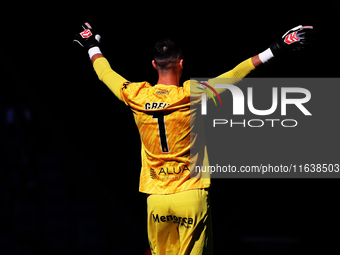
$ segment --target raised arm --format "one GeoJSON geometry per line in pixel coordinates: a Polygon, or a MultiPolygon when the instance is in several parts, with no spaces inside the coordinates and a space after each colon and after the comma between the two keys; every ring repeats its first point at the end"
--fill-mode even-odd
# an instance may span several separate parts
{"type": "MultiPolygon", "coordinates": [[[[282,38],[272,44],[269,48],[257,55],[242,62],[233,69],[214,78],[209,80],[208,83],[210,86],[214,87],[215,84],[234,84],[238,82],[248,75],[251,71],[261,64],[269,62],[272,58],[276,58],[281,55],[288,51],[304,48],[311,45],[315,37],[315,33],[312,26],[304,26],[300,25],[288,31],[282,36],[282,38]]],[[[228,89],[225,88],[215,88],[216,92],[219,94],[228,89]]]]}
{"type": "Polygon", "coordinates": [[[121,89],[123,85],[127,80],[114,71],[112,69],[106,58],[103,55],[99,47],[100,37],[99,35],[94,35],[92,28],[89,23],[85,23],[83,26],[84,31],[76,35],[73,41],[79,43],[80,47],[81,46],[87,50],[92,63],[98,77],[102,81],[106,84],[111,91],[115,94],[118,99],[123,100],[120,93],[121,89]]]}
{"type": "MultiPolygon", "coordinates": [[[[109,88],[119,100],[123,101],[123,99],[121,95],[121,90],[123,86],[123,84],[128,81],[123,77],[117,73],[111,68],[109,63],[102,53],[96,53],[93,55],[90,54],[91,61],[98,77],[109,88]]],[[[99,48],[98,49],[100,52],[99,48]]]]}

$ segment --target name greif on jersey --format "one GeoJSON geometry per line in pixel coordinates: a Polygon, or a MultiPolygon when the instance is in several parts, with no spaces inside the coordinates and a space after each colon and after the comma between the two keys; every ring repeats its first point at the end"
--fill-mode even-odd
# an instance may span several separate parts
{"type": "Polygon", "coordinates": [[[145,110],[161,109],[165,109],[166,107],[170,105],[170,104],[163,102],[147,102],[146,104],[145,102],[144,108],[145,106],[145,110]]]}

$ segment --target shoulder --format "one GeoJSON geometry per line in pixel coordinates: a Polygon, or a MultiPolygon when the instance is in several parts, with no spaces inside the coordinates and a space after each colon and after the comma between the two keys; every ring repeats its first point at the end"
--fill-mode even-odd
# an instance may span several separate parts
{"type": "Polygon", "coordinates": [[[204,93],[203,86],[202,88],[201,82],[200,82],[196,80],[188,80],[183,83],[183,87],[190,92],[190,96],[197,94],[202,95],[200,94],[204,93]]]}
{"type": "Polygon", "coordinates": [[[133,82],[127,81],[122,84],[121,93],[123,99],[127,105],[129,101],[133,98],[137,97],[143,90],[144,89],[148,88],[152,88],[151,84],[145,81],[141,82],[133,82]]]}
{"type": "Polygon", "coordinates": [[[152,87],[151,84],[145,81],[141,82],[135,82],[127,81],[123,83],[123,89],[140,87],[152,87]]]}
{"type": "Polygon", "coordinates": [[[142,89],[146,88],[150,88],[152,87],[151,84],[145,81],[143,82],[133,82],[127,81],[123,83],[122,88],[123,93],[127,94],[133,93],[131,94],[137,93],[142,89]]]}

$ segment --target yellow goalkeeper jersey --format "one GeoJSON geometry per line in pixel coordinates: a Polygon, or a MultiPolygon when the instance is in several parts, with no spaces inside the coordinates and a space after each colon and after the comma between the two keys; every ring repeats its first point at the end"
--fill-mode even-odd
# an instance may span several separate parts
{"type": "MultiPolygon", "coordinates": [[[[139,191],[144,193],[153,194],[169,194],[192,189],[208,188],[210,185],[209,173],[195,172],[195,165],[202,166],[209,165],[205,143],[204,134],[200,134],[199,125],[194,126],[200,116],[197,112],[197,108],[191,106],[199,101],[202,90],[194,89],[200,85],[194,81],[186,81],[181,88],[174,85],[165,85],[159,84],[152,86],[147,82],[130,82],[125,79],[113,71],[105,58],[99,58],[94,63],[94,68],[100,80],[102,80],[120,100],[124,101],[131,109],[141,137],[142,148],[141,152],[142,162],[139,191]]],[[[234,74],[243,77],[255,67],[249,61],[245,61],[241,69],[241,75],[239,67],[234,74]]],[[[226,77],[231,77],[229,73],[226,77]]]]}
{"type": "Polygon", "coordinates": [[[204,188],[209,187],[210,182],[210,178],[199,178],[190,174],[193,170],[190,166],[190,81],[183,83],[183,87],[178,87],[174,85],[166,85],[158,84],[152,87],[148,82],[133,83],[125,82],[121,91],[122,98],[127,105],[131,107],[140,135],[142,144],[142,167],[140,179],[140,191],[152,194],[168,194],[190,189],[204,188]]]}

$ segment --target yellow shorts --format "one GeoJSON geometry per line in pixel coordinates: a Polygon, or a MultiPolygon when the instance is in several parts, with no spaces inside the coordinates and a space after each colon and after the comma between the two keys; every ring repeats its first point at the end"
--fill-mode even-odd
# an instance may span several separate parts
{"type": "Polygon", "coordinates": [[[208,190],[202,189],[190,190],[168,195],[150,195],[147,199],[148,221],[148,236],[151,250],[153,255],[185,255],[190,254],[195,255],[208,254],[212,254],[212,231],[209,194],[208,190]]]}

